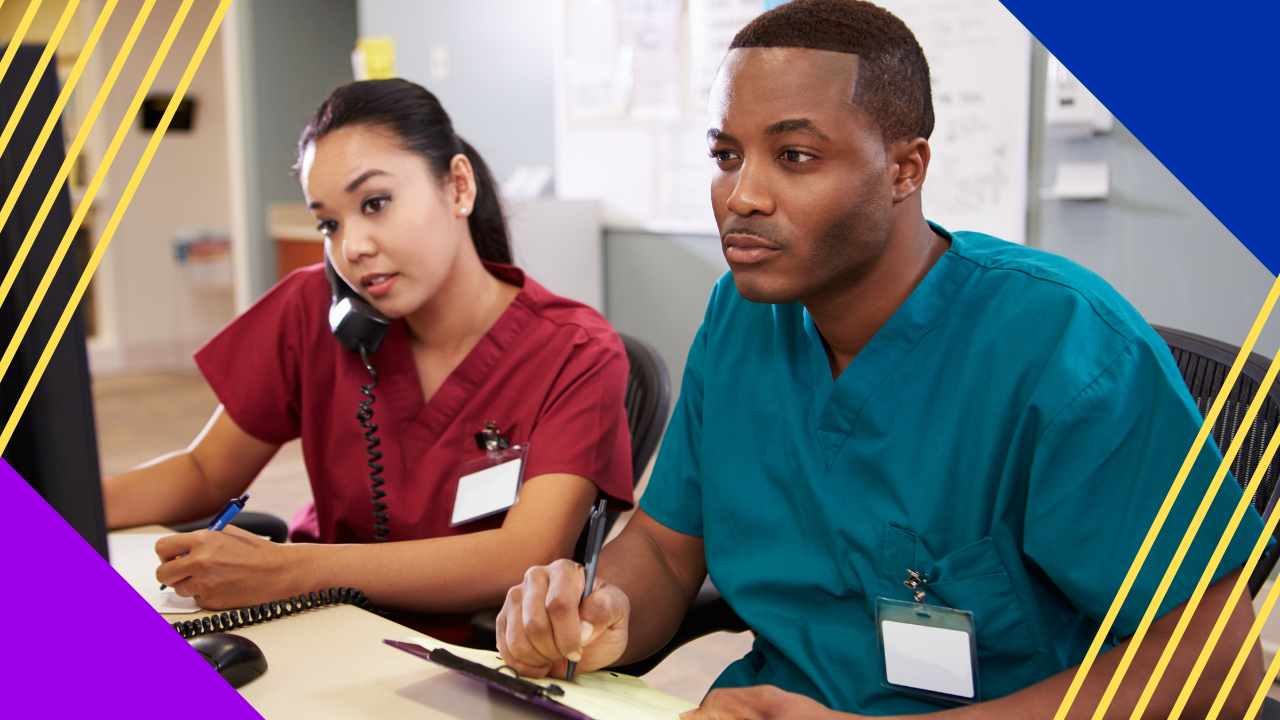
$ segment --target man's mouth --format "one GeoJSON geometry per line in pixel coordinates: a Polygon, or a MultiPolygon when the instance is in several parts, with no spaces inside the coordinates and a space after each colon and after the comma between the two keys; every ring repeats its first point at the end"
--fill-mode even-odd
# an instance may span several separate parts
{"type": "Polygon", "coordinates": [[[764,239],[756,235],[741,233],[731,231],[722,238],[722,245],[724,254],[727,261],[732,264],[745,265],[763,262],[781,253],[781,247],[776,243],[764,239]]]}

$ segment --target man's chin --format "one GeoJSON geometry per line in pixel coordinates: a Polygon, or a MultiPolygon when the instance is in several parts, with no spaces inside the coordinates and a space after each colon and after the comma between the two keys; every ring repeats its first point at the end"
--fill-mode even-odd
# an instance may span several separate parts
{"type": "Polygon", "coordinates": [[[766,304],[788,304],[799,301],[800,294],[795,287],[776,278],[768,277],[766,273],[747,271],[734,270],[733,275],[736,288],[740,296],[751,302],[766,304]]]}

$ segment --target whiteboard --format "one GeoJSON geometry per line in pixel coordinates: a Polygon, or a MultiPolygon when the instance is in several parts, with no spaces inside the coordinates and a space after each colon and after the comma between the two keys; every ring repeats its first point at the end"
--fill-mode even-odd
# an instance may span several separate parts
{"type": "MultiPolygon", "coordinates": [[[[563,199],[600,199],[605,224],[672,232],[717,234],[709,198],[713,166],[706,147],[706,98],[716,69],[736,31],[764,9],[761,0],[558,0],[556,51],[556,194],[563,199]]],[[[951,230],[977,230],[1019,243],[1026,241],[1031,35],[997,0],[880,0],[880,4],[903,19],[916,35],[930,64],[936,121],[931,141],[932,159],[922,196],[925,216],[951,230]]]]}

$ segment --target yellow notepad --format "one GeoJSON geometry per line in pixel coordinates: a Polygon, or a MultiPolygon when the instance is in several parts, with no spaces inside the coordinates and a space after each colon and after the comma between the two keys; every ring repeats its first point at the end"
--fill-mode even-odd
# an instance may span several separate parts
{"type": "MultiPolygon", "coordinates": [[[[573,682],[550,678],[544,679],[522,678],[542,686],[556,685],[563,689],[564,695],[555,699],[560,703],[597,720],[678,720],[679,714],[693,709],[698,706],[650,687],[640,679],[604,670],[577,674],[573,682]]],[[[404,642],[417,644],[428,650],[443,649],[463,659],[494,669],[504,665],[500,656],[495,652],[455,646],[418,634],[412,634],[398,639],[404,642]]]]}

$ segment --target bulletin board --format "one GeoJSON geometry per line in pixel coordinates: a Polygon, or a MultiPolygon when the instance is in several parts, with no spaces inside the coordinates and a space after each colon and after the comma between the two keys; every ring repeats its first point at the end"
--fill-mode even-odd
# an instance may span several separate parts
{"type": "MultiPolygon", "coordinates": [[[[706,151],[707,99],[715,74],[733,36],[765,8],[766,0],[558,0],[556,50],[556,190],[561,199],[602,199],[607,224],[671,232],[716,234],[708,190],[714,166],[706,151]]],[[[1017,242],[1025,241],[1031,36],[997,0],[881,0],[880,4],[904,19],[920,41],[931,67],[936,123],[931,141],[933,157],[922,197],[926,216],[948,228],[976,230],[1017,242]]]]}

